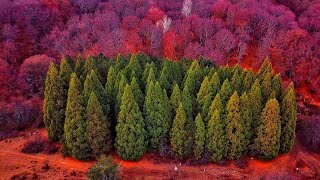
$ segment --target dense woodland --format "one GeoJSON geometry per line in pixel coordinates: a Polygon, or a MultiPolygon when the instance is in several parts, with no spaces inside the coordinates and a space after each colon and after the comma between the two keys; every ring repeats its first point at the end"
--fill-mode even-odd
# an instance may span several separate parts
{"type": "Polygon", "coordinates": [[[209,157],[211,161],[216,162],[223,158],[237,159],[248,153],[264,159],[270,159],[275,157],[280,153],[289,152],[294,145],[296,123],[297,117],[295,91],[292,82],[283,92],[282,87],[282,81],[279,74],[275,74],[268,59],[265,60],[257,74],[250,70],[244,70],[237,65],[233,67],[226,66],[218,68],[213,66],[212,62],[203,60],[195,61],[186,60],[177,62],[148,57],[142,54],[125,56],[120,55],[114,60],[107,61],[103,56],[89,57],[84,61],[80,56],[74,61],[70,59],[63,59],[60,66],[52,62],[47,73],[45,85],[44,120],[50,139],[56,141],[60,140],[64,145],[63,153],[79,159],[86,159],[98,157],[113,150],[124,160],[139,160],[145,152],[158,152],[163,155],[171,152],[172,156],[180,159],[191,158],[198,160],[209,157]]]}
{"type": "Polygon", "coordinates": [[[242,64],[246,67],[251,66],[259,67],[268,55],[275,71],[279,73],[284,80],[292,81],[296,87],[305,87],[313,93],[319,96],[320,80],[319,64],[320,56],[320,3],[316,0],[208,0],[172,0],[168,1],[156,0],[40,0],[0,0],[0,139],[7,137],[18,130],[22,130],[31,126],[39,127],[43,125],[42,120],[43,114],[42,110],[45,76],[51,61],[58,63],[69,54],[73,60],[80,54],[84,59],[89,55],[97,56],[101,53],[105,54],[108,59],[114,58],[120,53],[124,55],[140,52],[153,57],[180,60],[184,58],[193,59],[209,59],[216,64],[223,66],[227,64],[231,65],[235,63],[242,64]]]}

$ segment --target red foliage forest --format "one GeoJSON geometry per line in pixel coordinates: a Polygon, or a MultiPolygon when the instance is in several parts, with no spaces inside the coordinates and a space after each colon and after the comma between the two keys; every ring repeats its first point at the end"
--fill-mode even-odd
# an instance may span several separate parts
{"type": "Polygon", "coordinates": [[[75,57],[79,54],[84,57],[101,53],[108,57],[114,57],[119,53],[125,54],[142,52],[148,55],[178,60],[184,57],[190,59],[200,58],[211,59],[218,65],[245,63],[246,57],[254,57],[250,66],[259,67],[265,57],[269,56],[275,70],[281,73],[283,79],[292,81],[298,86],[306,86],[315,94],[320,95],[316,90],[320,88],[320,3],[315,0],[212,0],[172,0],[168,1],[156,0],[50,0],[0,0],[0,126],[10,121],[10,128],[19,129],[31,124],[40,124],[42,117],[41,113],[44,79],[50,61],[57,61],[67,55],[75,57]]]}

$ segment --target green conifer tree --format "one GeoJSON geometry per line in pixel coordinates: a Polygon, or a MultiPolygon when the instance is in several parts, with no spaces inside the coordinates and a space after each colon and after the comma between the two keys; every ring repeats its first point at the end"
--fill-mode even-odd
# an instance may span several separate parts
{"type": "Polygon", "coordinates": [[[195,123],[195,138],[194,151],[194,155],[195,159],[199,160],[202,156],[204,151],[206,135],[205,125],[200,114],[200,113],[196,116],[195,123]]]}
{"type": "Polygon", "coordinates": [[[170,104],[172,108],[172,117],[175,117],[175,114],[177,109],[179,105],[182,101],[181,90],[180,92],[179,85],[177,84],[175,84],[173,90],[173,91],[170,97],[170,104]]]}
{"type": "Polygon", "coordinates": [[[226,127],[226,145],[227,157],[230,159],[234,159],[238,158],[242,155],[244,150],[243,148],[245,144],[245,139],[244,128],[241,119],[240,107],[239,109],[240,102],[239,97],[237,91],[235,91],[228,102],[227,106],[226,127]]]}
{"type": "Polygon", "coordinates": [[[120,111],[120,107],[122,102],[121,102],[123,94],[125,87],[128,82],[128,81],[123,73],[118,74],[121,76],[121,79],[118,84],[119,84],[118,86],[118,90],[117,90],[118,92],[116,98],[116,112],[115,110],[116,116],[117,116],[120,111]]]}
{"type": "Polygon", "coordinates": [[[74,71],[76,72],[77,76],[79,76],[80,77],[82,73],[84,62],[84,61],[80,55],[77,56],[79,57],[77,57],[75,66],[74,71]]]}
{"type": "Polygon", "coordinates": [[[140,159],[146,150],[146,136],[145,125],[143,117],[141,112],[140,112],[138,104],[134,101],[134,96],[128,83],[125,87],[121,103],[121,110],[118,117],[118,123],[116,127],[116,131],[117,135],[115,145],[116,151],[120,158],[126,160],[132,160],[136,161],[140,159]]]}
{"type": "Polygon", "coordinates": [[[92,150],[92,154],[94,157],[98,157],[102,154],[107,152],[111,150],[112,144],[112,140],[110,128],[110,123],[107,119],[105,115],[103,113],[102,107],[97,97],[94,92],[93,90],[89,98],[86,110],[86,114],[88,123],[87,132],[88,136],[88,140],[90,147],[92,150]]]}
{"type": "Polygon", "coordinates": [[[146,128],[148,134],[148,138],[150,142],[150,149],[153,150],[158,150],[159,143],[162,138],[164,138],[168,130],[169,125],[164,116],[165,112],[165,107],[162,107],[163,103],[163,92],[158,82],[155,84],[151,81],[148,87],[147,92],[145,99],[145,104],[144,109],[146,128]]]}
{"type": "Polygon", "coordinates": [[[233,75],[231,82],[232,87],[233,91],[236,91],[240,93],[238,94],[242,94],[243,88],[243,82],[242,73],[241,73],[237,70],[236,70],[233,75]]]}
{"type": "Polygon", "coordinates": [[[224,110],[221,100],[219,92],[215,97],[210,106],[209,109],[208,113],[206,117],[205,122],[208,123],[208,122],[213,115],[212,113],[216,110],[218,110],[220,114],[220,118],[222,119],[221,117],[223,113],[224,115],[224,110]]]}
{"type": "Polygon", "coordinates": [[[47,74],[45,82],[44,101],[44,106],[43,110],[44,114],[43,120],[45,125],[48,132],[49,139],[55,141],[59,140],[62,136],[63,135],[64,117],[65,104],[64,102],[63,89],[60,78],[58,74],[58,70],[56,69],[55,64],[51,61],[47,74]]]}
{"type": "Polygon", "coordinates": [[[133,77],[130,85],[133,95],[134,94],[135,100],[138,104],[141,111],[142,109],[143,111],[144,99],[145,98],[141,90],[140,89],[139,85],[135,77],[133,77]]]}
{"type": "Polygon", "coordinates": [[[134,72],[136,80],[140,80],[142,76],[143,72],[142,68],[138,60],[136,55],[132,55],[129,62],[127,66],[125,67],[124,72],[126,76],[129,81],[132,81],[133,76],[131,76],[132,74],[132,72],[134,72]]]}
{"type": "Polygon", "coordinates": [[[260,125],[260,119],[262,108],[262,100],[261,89],[259,81],[259,79],[256,79],[248,95],[249,97],[249,101],[252,114],[252,124],[254,135],[255,138],[257,134],[257,129],[260,125]]]}
{"type": "Polygon", "coordinates": [[[221,87],[221,84],[220,79],[218,73],[214,73],[214,74],[210,80],[209,83],[209,91],[212,96],[213,99],[219,91],[221,87]]]}
{"type": "Polygon", "coordinates": [[[253,132],[252,127],[252,116],[250,104],[249,97],[245,91],[241,96],[240,99],[240,110],[241,122],[243,126],[244,130],[245,140],[243,148],[243,149],[245,153],[248,149],[248,147],[252,141],[252,136],[253,132]]]}
{"type": "Polygon", "coordinates": [[[209,93],[209,80],[208,76],[206,76],[202,83],[199,91],[197,95],[197,99],[198,111],[199,112],[202,114],[203,117],[206,113],[207,115],[208,107],[209,107],[208,104],[212,101],[212,97],[209,93]]]}
{"type": "Polygon", "coordinates": [[[255,80],[254,74],[251,68],[250,70],[245,73],[243,84],[243,91],[248,92],[249,92],[255,80]]]}
{"type": "Polygon", "coordinates": [[[292,148],[294,144],[295,137],[295,133],[297,117],[297,112],[296,97],[293,85],[292,85],[288,87],[287,93],[284,97],[281,103],[281,146],[280,148],[281,152],[289,152],[292,148]]]}
{"type": "Polygon", "coordinates": [[[219,92],[222,104],[225,106],[226,106],[229,99],[233,92],[230,84],[229,79],[226,79],[223,83],[219,92]]]}
{"type": "Polygon", "coordinates": [[[91,150],[89,146],[88,140],[87,129],[87,123],[85,119],[85,110],[83,101],[81,95],[82,90],[82,86],[80,81],[74,72],[71,77],[68,94],[67,105],[65,116],[66,117],[64,127],[66,148],[67,148],[69,153],[74,157],[78,159],[88,159],[91,155],[91,150]]]}
{"type": "Polygon", "coordinates": [[[177,155],[180,159],[186,157],[187,153],[188,153],[186,149],[188,140],[187,136],[186,123],[186,116],[184,110],[183,104],[181,103],[180,102],[178,109],[177,109],[175,118],[173,122],[173,126],[172,127],[170,137],[171,135],[171,145],[173,150],[177,155]]]}
{"type": "Polygon", "coordinates": [[[280,146],[281,125],[279,112],[280,114],[280,109],[279,104],[276,99],[272,99],[267,102],[265,107],[262,112],[261,117],[261,122],[262,122],[259,126],[257,130],[257,137],[255,138],[255,142],[257,150],[261,159],[271,159],[277,156],[279,152],[280,146]]]}
{"type": "Polygon", "coordinates": [[[210,113],[211,114],[213,115],[211,116],[207,126],[207,137],[206,135],[207,141],[207,146],[208,150],[211,155],[211,160],[212,162],[216,162],[220,160],[224,157],[226,141],[225,143],[225,135],[223,126],[221,122],[220,114],[221,114],[218,109],[217,109],[210,113]]]}
{"type": "Polygon", "coordinates": [[[277,100],[280,100],[281,95],[282,91],[282,82],[280,74],[276,74],[273,78],[272,81],[272,90],[275,91],[276,96],[277,100]]]}
{"type": "Polygon", "coordinates": [[[261,85],[261,92],[263,100],[263,103],[267,103],[266,102],[268,98],[272,92],[272,74],[270,73],[266,73],[261,85]]]}

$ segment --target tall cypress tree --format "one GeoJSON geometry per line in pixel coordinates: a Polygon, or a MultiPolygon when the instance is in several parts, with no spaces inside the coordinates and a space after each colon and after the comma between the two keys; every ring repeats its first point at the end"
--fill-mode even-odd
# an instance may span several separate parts
{"type": "Polygon", "coordinates": [[[175,114],[177,109],[179,105],[182,101],[181,90],[180,92],[179,85],[177,84],[175,84],[173,90],[173,91],[170,97],[170,102],[172,109],[172,117],[175,117],[175,114]]]}
{"type": "Polygon", "coordinates": [[[139,80],[141,79],[143,72],[143,71],[139,62],[136,55],[132,55],[129,62],[127,66],[125,67],[124,72],[126,76],[129,81],[133,81],[132,80],[133,77],[131,75],[133,71],[135,74],[136,79],[139,80]]]}
{"type": "Polygon", "coordinates": [[[250,70],[245,73],[243,84],[243,91],[249,92],[255,80],[254,74],[251,68],[250,70]]]}
{"type": "Polygon", "coordinates": [[[145,99],[145,104],[144,108],[145,116],[146,129],[148,134],[148,138],[150,141],[150,149],[153,150],[157,150],[161,139],[164,138],[168,130],[169,125],[164,116],[165,112],[165,107],[162,107],[163,103],[163,92],[158,82],[154,85],[155,84],[151,81],[148,87],[147,93],[145,99]]]}
{"type": "Polygon", "coordinates": [[[238,72],[240,71],[236,70],[233,75],[231,82],[233,91],[236,91],[240,93],[238,94],[242,94],[243,88],[243,79],[241,74],[243,74],[238,72]]]}
{"type": "Polygon", "coordinates": [[[145,92],[146,92],[145,86],[147,85],[149,73],[150,73],[150,71],[151,67],[153,70],[156,69],[156,68],[153,62],[151,63],[147,63],[143,72],[141,80],[142,84],[142,91],[145,92]]]}
{"type": "Polygon", "coordinates": [[[255,137],[257,133],[257,129],[260,124],[260,117],[262,109],[262,100],[261,89],[259,81],[259,79],[256,79],[249,93],[249,100],[250,106],[252,113],[252,121],[254,136],[255,137]]]}
{"type": "Polygon", "coordinates": [[[281,125],[279,112],[280,114],[280,109],[279,104],[276,99],[272,99],[267,102],[265,107],[262,112],[261,117],[261,122],[262,122],[259,126],[257,130],[257,136],[255,140],[256,147],[260,157],[264,159],[271,159],[277,156],[280,148],[281,125]]]}
{"type": "Polygon", "coordinates": [[[111,129],[114,129],[116,120],[115,109],[117,93],[117,89],[115,87],[116,82],[117,78],[117,75],[113,66],[112,65],[109,69],[108,73],[107,80],[105,87],[106,102],[109,106],[110,109],[109,112],[108,116],[111,122],[111,129]]]}
{"type": "Polygon", "coordinates": [[[47,74],[45,82],[44,101],[44,106],[43,110],[44,114],[43,120],[45,125],[48,132],[49,139],[55,141],[59,140],[62,136],[63,135],[64,117],[65,103],[62,84],[56,68],[53,62],[51,62],[47,74]]]}
{"type": "Polygon", "coordinates": [[[280,74],[276,74],[273,78],[272,81],[272,90],[275,91],[276,96],[277,100],[280,100],[281,95],[282,91],[282,82],[280,74]]]}
{"type": "Polygon", "coordinates": [[[70,154],[74,157],[78,159],[88,159],[91,155],[91,150],[89,146],[88,140],[87,129],[87,123],[84,116],[85,110],[83,101],[81,95],[82,90],[82,86],[80,81],[74,72],[71,77],[68,94],[67,106],[65,114],[66,119],[65,120],[64,128],[65,136],[65,144],[70,154]]]}
{"type": "Polygon", "coordinates": [[[133,95],[134,94],[135,100],[138,104],[141,111],[142,109],[143,111],[144,99],[145,98],[141,90],[140,89],[139,85],[135,77],[133,77],[130,85],[133,95]]]}
{"type": "Polygon", "coordinates": [[[91,71],[87,76],[84,83],[83,94],[84,100],[86,104],[93,90],[94,91],[103,109],[103,111],[104,115],[108,115],[110,108],[108,103],[107,105],[107,99],[104,88],[99,79],[95,71],[93,70],[91,70],[91,71]]]}
{"type": "Polygon", "coordinates": [[[118,88],[117,91],[118,91],[116,99],[116,107],[115,105],[116,112],[115,110],[116,116],[117,116],[120,111],[121,102],[123,94],[125,87],[128,82],[128,81],[123,73],[121,73],[117,76],[119,76],[120,74],[121,78],[118,84],[118,88]]]}
{"type": "Polygon", "coordinates": [[[226,146],[225,138],[225,134],[223,129],[222,121],[220,117],[220,113],[221,114],[218,109],[217,109],[210,113],[212,115],[209,120],[207,127],[207,137],[206,135],[207,141],[207,146],[208,150],[211,155],[211,160],[212,162],[216,162],[220,160],[224,157],[225,151],[225,144],[226,146]]]}
{"type": "MultiPolygon", "coordinates": [[[[91,73],[92,69],[95,72],[99,72],[98,68],[96,66],[92,57],[90,56],[89,55],[85,62],[84,66],[83,66],[80,78],[81,83],[82,81],[83,83],[87,75],[91,73]]],[[[97,75],[100,80],[101,78],[99,74],[95,74],[97,75]]]]}
{"type": "Polygon", "coordinates": [[[229,79],[226,79],[223,83],[219,92],[221,99],[222,104],[225,106],[226,106],[229,99],[233,92],[230,84],[229,79]]]}
{"type": "Polygon", "coordinates": [[[170,102],[169,97],[168,99],[167,93],[165,89],[163,89],[162,105],[161,105],[164,109],[163,115],[164,119],[167,123],[168,125],[168,129],[165,135],[164,140],[167,142],[169,142],[169,136],[170,138],[169,132],[171,131],[169,131],[172,127],[173,121],[173,117],[174,117],[172,113],[173,110],[171,105],[170,102]]]}
{"type": "Polygon", "coordinates": [[[178,156],[181,159],[185,157],[186,157],[187,153],[186,147],[188,146],[188,142],[186,126],[186,116],[184,110],[183,104],[181,103],[180,102],[178,109],[177,108],[176,114],[171,131],[170,138],[171,136],[170,142],[171,140],[171,145],[173,150],[178,156]]]}
{"type": "Polygon", "coordinates": [[[78,77],[80,77],[82,73],[84,62],[84,61],[80,55],[77,56],[79,57],[77,57],[75,66],[74,70],[78,77]]]}
{"type": "Polygon", "coordinates": [[[281,152],[289,152],[292,148],[294,144],[295,137],[295,133],[297,117],[297,113],[296,98],[294,89],[293,85],[292,85],[288,87],[287,93],[284,97],[281,103],[281,146],[280,148],[281,152]]]}
{"type": "Polygon", "coordinates": [[[219,76],[217,72],[212,76],[212,77],[209,82],[209,91],[212,96],[212,100],[214,98],[219,91],[221,87],[221,84],[219,76]]]}
{"type": "Polygon", "coordinates": [[[208,122],[212,116],[213,115],[212,113],[216,110],[218,110],[220,114],[220,118],[222,119],[221,117],[223,113],[224,115],[224,110],[221,100],[219,92],[215,97],[210,106],[209,109],[208,113],[206,117],[205,122],[208,123],[208,122]]]}
{"type": "Polygon", "coordinates": [[[146,83],[145,88],[146,92],[148,89],[148,87],[150,83],[151,82],[155,83],[156,79],[155,72],[154,74],[154,69],[151,67],[149,71],[149,74],[147,80],[147,85],[146,83]]]}
{"type": "Polygon", "coordinates": [[[118,123],[116,127],[117,136],[115,145],[116,151],[120,158],[126,160],[132,160],[136,161],[140,159],[146,150],[146,136],[145,125],[143,117],[141,112],[140,112],[138,104],[134,101],[134,96],[128,83],[125,87],[121,103],[121,106],[118,118],[118,123]]]}
{"type": "Polygon", "coordinates": [[[240,102],[239,97],[237,93],[237,91],[235,91],[231,97],[227,105],[226,128],[226,146],[227,156],[229,159],[233,159],[238,158],[243,154],[243,149],[245,142],[245,137],[243,125],[241,121],[240,110],[239,106],[240,102]]]}
{"type": "Polygon", "coordinates": [[[200,113],[196,116],[195,123],[195,137],[194,152],[194,156],[197,160],[201,158],[204,151],[206,135],[205,125],[200,114],[200,113]]]}
{"type": "Polygon", "coordinates": [[[208,107],[208,105],[212,100],[211,95],[209,93],[209,78],[206,76],[202,83],[199,91],[197,95],[197,99],[198,111],[199,112],[204,116],[206,112],[207,113],[209,105],[208,107]]]}
{"type": "Polygon", "coordinates": [[[261,85],[261,92],[263,100],[263,103],[265,103],[272,92],[272,75],[271,73],[267,73],[264,78],[261,85]]]}
{"type": "Polygon", "coordinates": [[[88,124],[87,132],[88,136],[88,140],[90,147],[92,150],[92,154],[94,157],[98,157],[102,154],[111,150],[112,144],[112,140],[110,128],[110,123],[107,119],[105,115],[103,113],[102,107],[97,97],[94,92],[93,90],[89,98],[86,110],[86,112],[88,124]]]}
{"type": "Polygon", "coordinates": [[[252,116],[251,109],[249,101],[249,98],[246,92],[245,92],[241,95],[240,100],[240,108],[241,122],[243,126],[244,129],[245,141],[243,148],[245,152],[246,151],[248,150],[248,147],[252,140],[253,129],[252,128],[252,116]]]}
{"type": "Polygon", "coordinates": [[[191,120],[192,118],[192,114],[193,110],[192,112],[193,107],[192,105],[192,101],[189,89],[188,90],[188,86],[185,86],[182,93],[182,101],[186,116],[188,120],[191,120]]]}
{"type": "Polygon", "coordinates": [[[272,66],[270,62],[269,58],[266,58],[260,68],[257,74],[257,78],[260,80],[260,84],[261,82],[268,73],[272,73],[272,66]]]}

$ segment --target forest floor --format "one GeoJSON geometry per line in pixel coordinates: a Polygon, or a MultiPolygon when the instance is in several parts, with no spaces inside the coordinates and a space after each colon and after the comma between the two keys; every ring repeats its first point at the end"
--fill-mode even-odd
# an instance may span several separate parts
{"type": "MultiPolygon", "coordinates": [[[[306,151],[297,141],[292,151],[286,154],[283,154],[270,161],[261,161],[253,158],[247,157],[248,163],[248,167],[243,169],[236,166],[236,161],[231,161],[228,165],[222,166],[210,163],[206,165],[188,165],[185,163],[180,164],[178,161],[161,158],[154,154],[146,154],[139,162],[131,162],[120,160],[115,154],[115,160],[120,166],[120,175],[122,179],[199,179],[203,180],[208,179],[297,179],[320,179],[320,155],[306,151]]],[[[40,136],[42,140],[47,140],[47,135],[45,129],[30,129],[22,133],[18,137],[0,141],[0,179],[86,179],[85,174],[90,166],[95,162],[91,161],[87,162],[82,162],[69,157],[63,157],[60,152],[49,155],[41,153],[35,154],[25,154],[20,152],[25,143],[40,136]]],[[[307,117],[299,116],[300,120],[307,117]]]]}

